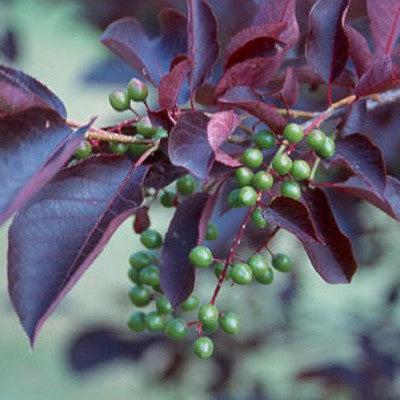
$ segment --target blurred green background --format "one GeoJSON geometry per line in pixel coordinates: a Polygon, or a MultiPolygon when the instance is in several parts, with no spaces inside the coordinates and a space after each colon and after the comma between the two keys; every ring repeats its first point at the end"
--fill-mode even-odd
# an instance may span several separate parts
{"type": "MultiPolygon", "coordinates": [[[[180,382],[158,383],[157,374],[165,363],[161,349],[151,349],[140,363],[114,362],[83,376],[73,375],[66,362],[66,348],[75,334],[94,324],[113,324],[123,329],[131,309],[126,295],[129,285],[126,275],[128,254],[139,247],[128,220],[118,231],[106,249],[45,325],[34,350],[30,350],[28,342],[9,303],[6,287],[7,226],[0,229],[0,270],[3,278],[0,287],[0,400],[26,400],[141,399],[211,399],[205,388],[214,373],[211,362],[201,362],[194,359],[189,363],[180,382]]],[[[360,354],[356,333],[369,325],[386,319],[384,304],[388,289],[400,276],[398,255],[400,234],[397,224],[371,207],[365,205],[363,213],[368,225],[377,231],[374,242],[367,234],[364,245],[366,253],[379,242],[383,255],[372,267],[360,269],[351,285],[331,286],[323,282],[311,268],[297,242],[287,235],[281,235],[274,241],[273,248],[287,250],[297,259],[298,292],[292,305],[292,336],[274,336],[256,351],[244,353],[226,390],[234,394],[232,398],[243,399],[256,383],[264,386],[271,399],[356,399],[348,390],[335,390],[329,395],[318,383],[300,383],[295,378],[299,369],[327,362],[354,362],[360,354]]],[[[107,93],[114,87],[101,85],[85,85],[82,79],[83,73],[99,60],[106,56],[107,52],[98,41],[99,32],[77,17],[77,3],[60,2],[52,3],[29,0],[0,3],[0,24],[12,22],[18,31],[21,47],[20,57],[15,65],[47,85],[65,102],[71,118],[85,123],[91,116],[99,116],[98,125],[107,124],[116,119],[108,107],[107,93]]],[[[222,303],[238,310],[244,322],[243,335],[273,326],[283,318],[276,303],[277,294],[287,283],[288,278],[280,276],[272,288],[238,289],[234,294],[228,286],[221,295],[222,303]]],[[[151,216],[154,225],[164,231],[168,222],[160,208],[151,216]]],[[[208,298],[211,289],[210,284],[205,277],[199,286],[199,292],[208,298]]],[[[391,328],[400,326],[400,313],[396,309],[390,317],[391,328]]],[[[395,385],[400,390],[400,377],[394,377],[395,385]]]]}

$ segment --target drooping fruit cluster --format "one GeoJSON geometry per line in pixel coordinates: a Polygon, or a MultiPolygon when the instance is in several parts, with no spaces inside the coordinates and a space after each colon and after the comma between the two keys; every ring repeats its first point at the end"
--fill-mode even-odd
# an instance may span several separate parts
{"type": "MultiPolygon", "coordinates": [[[[130,128],[129,134],[132,133],[136,143],[126,143],[110,141],[108,151],[117,155],[122,155],[126,154],[134,158],[138,158],[148,150],[151,142],[162,139],[168,136],[168,132],[164,129],[153,125],[149,117],[146,115],[134,118],[121,125],[121,128],[130,128]]],[[[131,107],[131,102],[146,102],[148,95],[148,88],[146,84],[137,78],[133,78],[128,84],[125,90],[112,91],[109,96],[109,101],[111,106],[115,111],[120,112],[131,110],[136,113],[131,107]]],[[[76,160],[82,160],[90,156],[93,151],[93,145],[90,141],[84,140],[79,146],[75,153],[76,160]]]]}

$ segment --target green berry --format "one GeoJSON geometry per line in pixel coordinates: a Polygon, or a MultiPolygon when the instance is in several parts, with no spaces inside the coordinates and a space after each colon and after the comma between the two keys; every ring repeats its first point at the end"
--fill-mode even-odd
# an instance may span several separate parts
{"type": "Polygon", "coordinates": [[[110,93],[109,98],[110,105],[111,105],[113,109],[119,112],[125,111],[129,109],[130,105],[130,100],[128,94],[124,91],[115,91],[110,93]]]}
{"type": "Polygon", "coordinates": [[[164,296],[160,296],[156,301],[156,307],[159,314],[167,314],[173,311],[173,309],[172,305],[168,299],[164,296]]]}
{"type": "Polygon", "coordinates": [[[267,221],[263,215],[262,209],[259,207],[257,207],[253,212],[251,218],[252,221],[258,228],[263,229],[267,228],[268,224],[267,221]]]}
{"type": "Polygon", "coordinates": [[[291,159],[288,155],[284,154],[279,154],[274,157],[272,164],[272,166],[276,172],[280,175],[285,175],[290,172],[293,163],[291,159]]]}
{"type": "Polygon", "coordinates": [[[289,181],[286,181],[282,182],[280,190],[282,195],[282,196],[291,198],[297,200],[301,199],[301,188],[299,184],[295,181],[287,180],[289,181]]]}
{"type": "Polygon", "coordinates": [[[258,283],[266,285],[271,284],[273,281],[273,272],[272,268],[268,267],[264,272],[259,274],[256,277],[255,275],[255,279],[258,283]]]}
{"type": "Polygon", "coordinates": [[[230,208],[236,208],[241,206],[241,203],[239,199],[239,194],[241,189],[237,188],[229,192],[228,196],[227,197],[227,201],[230,208]]]}
{"type": "Polygon", "coordinates": [[[235,180],[237,184],[241,187],[245,186],[250,185],[253,179],[254,174],[249,168],[245,167],[239,167],[235,172],[235,180]]]}
{"type": "Polygon", "coordinates": [[[126,153],[128,151],[128,147],[125,143],[111,142],[109,144],[109,148],[111,152],[118,155],[122,155],[126,153]]]}
{"type": "Polygon", "coordinates": [[[246,285],[252,282],[252,271],[249,265],[241,262],[237,262],[233,264],[232,264],[229,270],[229,275],[232,280],[236,283],[240,285],[246,285]]]}
{"type": "Polygon", "coordinates": [[[129,83],[127,87],[127,92],[131,100],[138,102],[143,101],[145,101],[148,95],[148,88],[146,84],[140,80],[136,78],[133,78],[129,83]]]}
{"type": "Polygon", "coordinates": [[[140,271],[140,281],[141,283],[149,286],[156,287],[160,284],[159,271],[159,270],[156,266],[152,265],[146,267],[140,271]]]}
{"type": "Polygon", "coordinates": [[[210,266],[212,262],[213,256],[211,251],[208,247],[202,246],[195,246],[197,247],[193,248],[189,254],[189,259],[191,263],[197,267],[202,268],[206,268],[210,266]]]}
{"type": "Polygon", "coordinates": [[[292,269],[293,265],[291,258],[284,254],[280,253],[277,254],[273,256],[272,263],[273,267],[279,271],[284,272],[288,272],[292,269]]]}
{"type": "Polygon", "coordinates": [[[179,319],[175,319],[168,321],[165,328],[165,332],[167,337],[173,340],[181,340],[187,336],[188,330],[186,326],[185,322],[179,319]]]}
{"type": "Polygon", "coordinates": [[[211,222],[209,222],[207,226],[207,229],[205,239],[209,241],[216,240],[218,237],[219,233],[217,228],[215,224],[211,222]]]}
{"type": "Polygon", "coordinates": [[[163,192],[160,197],[160,201],[163,206],[167,208],[171,208],[175,206],[175,201],[176,195],[174,192],[168,191],[163,191],[163,192]]]}
{"type": "Polygon", "coordinates": [[[258,196],[257,193],[253,187],[249,186],[246,186],[241,188],[238,195],[238,199],[241,205],[244,206],[253,206],[257,201],[258,196]]]}
{"type": "Polygon", "coordinates": [[[254,148],[249,148],[244,151],[242,155],[241,159],[244,165],[250,168],[255,169],[259,168],[262,165],[263,161],[263,156],[262,152],[258,149],[254,148]]]}
{"type": "Polygon", "coordinates": [[[205,336],[197,338],[194,344],[194,351],[197,356],[201,359],[207,359],[211,357],[213,353],[214,349],[214,345],[212,340],[208,337],[205,336]]]}
{"type": "Polygon", "coordinates": [[[139,271],[133,268],[129,268],[128,272],[128,276],[132,283],[139,284],[140,282],[140,278],[139,271]]]}
{"type": "Polygon", "coordinates": [[[253,179],[252,184],[257,190],[262,191],[266,191],[271,189],[274,183],[274,181],[273,176],[269,173],[265,171],[259,171],[254,175],[253,179]]]}
{"type": "MultiPolygon", "coordinates": [[[[128,150],[129,154],[134,157],[139,157],[146,152],[149,148],[149,146],[143,143],[134,143],[129,145],[128,150]]],[[[141,135],[135,135],[135,138],[138,140],[144,140],[144,137],[141,135]]]]}
{"type": "Polygon", "coordinates": [[[317,149],[317,154],[321,156],[323,158],[329,158],[333,157],[336,151],[336,145],[334,139],[330,138],[331,137],[326,137],[324,142],[322,146],[321,147],[317,149]]]}
{"type": "Polygon", "coordinates": [[[192,176],[192,175],[188,174],[179,178],[176,183],[176,186],[179,193],[180,194],[184,196],[192,194],[196,189],[197,185],[196,179],[192,176]]]}
{"type": "Polygon", "coordinates": [[[159,331],[164,330],[165,324],[165,318],[161,315],[154,311],[152,311],[145,316],[145,323],[149,331],[159,331]]]}
{"type": "Polygon", "coordinates": [[[74,156],[76,159],[81,160],[88,158],[92,153],[92,146],[90,142],[86,140],[82,140],[75,151],[74,156]]]}
{"type": "Polygon", "coordinates": [[[306,161],[302,160],[298,160],[294,161],[290,172],[293,178],[299,181],[305,180],[309,178],[311,173],[311,169],[309,165],[306,161]]]}
{"type": "Polygon", "coordinates": [[[218,263],[215,263],[214,269],[214,273],[217,278],[221,278],[220,277],[224,269],[224,264],[220,262],[216,262],[218,263]]]}
{"type": "Polygon", "coordinates": [[[156,132],[153,137],[153,139],[161,139],[166,138],[168,137],[168,133],[165,129],[161,128],[157,128],[156,132]]]}
{"type": "Polygon", "coordinates": [[[140,332],[145,330],[146,328],[145,317],[145,313],[141,312],[136,312],[131,315],[131,316],[128,321],[128,325],[129,329],[135,332],[140,332]]]}
{"type": "Polygon", "coordinates": [[[304,131],[301,125],[294,123],[290,123],[285,127],[284,132],[284,138],[289,141],[289,142],[294,144],[298,143],[303,139],[304,135],[304,131]]]}
{"type": "Polygon", "coordinates": [[[219,319],[219,323],[223,331],[231,335],[234,335],[238,333],[240,329],[240,325],[239,318],[235,313],[231,312],[227,312],[222,315],[219,319]]]}
{"type": "Polygon", "coordinates": [[[133,286],[129,292],[129,296],[133,304],[139,307],[144,307],[148,305],[151,301],[151,293],[149,289],[145,287],[141,286],[133,286]]]}
{"type": "Polygon", "coordinates": [[[247,261],[247,263],[250,267],[255,278],[259,275],[264,273],[268,268],[268,263],[266,257],[259,254],[253,254],[247,261]]]}
{"type": "Polygon", "coordinates": [[[258,132],[257,132],[254,137],[254,141],[257,146],[258,147],[262,149],[268,149],[272,148],[275,144],[276,140],[275,136],[271,131],[263,130],[258,132]]]}
{"type": "Polygon", "coordinates": [[[155,134],[157,130],[158,129],[154,126],[153,126],[149,118],[147,117],[143,117],[142,119],[135,123],[134,127],[135,126],[137,133],[148,139],[152,138],[155,134]]]}
{"type": "Polygon", "coordinates": [[[214,330],[217,328],[218,324],[219,313],[218,309],[215,305],[209,304],[205,304],[200,307],[198,314],[198,317],[200,321],[206,329],[210,330],[214,330]]]}
{"type": "Polygon", "coordinates": [[[307,143],[310,148],[316,151],[317,150],[323,146],[326,136],[322,131],[318,129],[315,129],[311,131],[307,137],[307,143]]]}
{"type": "Polygon", "coordinates": [[[142,244],[146,247],[150,249],[156,249],[161,247],[162,245],[162,238],[161,234],[157,231],[152,229],[145,229],[140,236],[140,240],[142,244]]]}
{"type": "Polygon", "coordinates": [[[200,302],[199,298],[195,295],[191,294],[184,302],[181,303],[180,307],[185,311],[190,311],[194,310],[199,306],[200,302]]]}
{"type": "Polygon", "coordinates": [[[145,251],[139,251],[132,254],[129,259],[129,264],[130,262],[131,267],[139,271],[140,270],[149,265],[154,261],[154,259],[152,255],[145,251]]]}

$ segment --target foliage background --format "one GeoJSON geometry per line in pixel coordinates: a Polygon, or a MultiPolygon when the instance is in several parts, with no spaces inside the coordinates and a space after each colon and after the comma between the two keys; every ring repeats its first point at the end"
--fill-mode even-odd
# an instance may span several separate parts
{"type": "MultiPolygon", "coordinates": [[[[292,303],[283,308],[279,297],[291,277],[279,277],[273,288],[249,289],[238,289],[233,296],[228,286],[221,297],[222,302],[238,309],[244,321],[244,337],[255,330],[267,332],[284,320],[283,309],[291,309],[289,318],[292,328],[288,334],[269,336],[261,348],[241,354],[239,367],[234,370],[232,379],[223,389],[234,399],[247,399],[254,386],[260,383],[269,399],[317,399],[327,396],[324,388],[317,383],[299,382],[295,375],[304,368],[344,361],[349,365],[355,365],[361,353],[358,334],[387,319],[389,310],[385,302],[391,287],[400,279],[398,249],[400,237],[399,227],[382,213],[366,205],[363,209],[363,220],[377,233],[364,235],[361,240],[366,252],[366,261],[378,247],[378,257],[373,257],[371,265],[363,265],[350,286],[330,286],[322,281],[312,269],[296,242],[288,236],[281,235],[274,243],[276,250],[285,247],[297,260],[297,282],[292,303]]],[[[81,400],[90,398],[119,400],[131,398],[164,399],[205,399],[214,398],[204,389],[216,371],[207,363],[193,359],[179,382],[159,383],[158,376],[166,361],[162,349],[152,348],[139,363],[115,361],[84,375],[74,374],[67,364],[67,349],[73,338],[86,328],[95,325],[113,325],[124,328],[126,319],[131,309],[126,295],[129,284],[126,275],[128,255],[139,246],[128,221],[120,229],[100,257],[47,323],[33,352],[29,348],[27,341],[11,308],[6,292],[6,278],[7,226],[0,230],[0,271],[2,275],[0,291],[0,400],[81,400]]],[[[17,30],[20,49],[19,56],[14,65],[45,83],[63,99],[72,118],[83,122],[93,115],[100,115],[99,124],[112,122],[115,117],[108,108],[107,93],[118,86],[85,84],[84,75],[96,63],[108,54],[98,41],[99,32],[77,16],[79,3],[26,0],[0,1],[0,28],[10,24],[17,30]]],[[[400,344],[400,312],[396,307],[386,329],[396,333],[400,344]]],[[[152,217],[153,224],[162,230],[166,228],[167,216],[160,208],[152,217]]],[[[332,400],[358,398],[348,390],[335,389],[330,395],[332,400]]],[[[209,294],[211,286],[203,279],[199,293],[209,294]]],[[[400,375],[394,377],[394,385],[400,394],[400,375]]],[[[377,341],[384,345],[384,328],[381,338],[377,341]]],[[[389,351],[399,353],[399,345],[389,351]]]]}

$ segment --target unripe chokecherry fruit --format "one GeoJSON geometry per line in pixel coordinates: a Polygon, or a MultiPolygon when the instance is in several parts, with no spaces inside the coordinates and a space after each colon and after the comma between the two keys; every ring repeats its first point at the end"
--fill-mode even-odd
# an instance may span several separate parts
{"type": "Polygon", "coordinates": [[[111,105],[113,109],[119,112],[122,112],[128,110],[130,106],[130,99],[127,93],[128,92],[117,90],[119,91],[114,91],[110,93],[109,98],[110,105],[111,105]]]}
{"type": "Polygon", "coordinates": [[[240,285],[246,285],[250,283],[251,283],[253,276],[252,271],[249,265],[241,262],[235,262],[230,266],[229,273],[229,277],[236,283],[240,285]]]}
{"type": "Polygon", "coordinates": [[[207,359],[211,357],[213,353],[214,349],[214,345],[212,340],[208,337],[204,336],[197,338],[194,344],[194,351],[197,356],[201,359],[207,359]]]}
{"type": "Polygon", "coordinates": [[[163,191],[160,197],[160,202],[163,206],[167,208],[171,208],[175,206],[175,201],[176,195],[174,192],[165,190],[166,191],[163,191]]]}
{"type": "Polygon", "coordinates": [[[320,147],[316,150],[317,154],[323,158],[329,158],[333,157],[336,151],[336,145],[334,139],[330,138],[331,137],[326,137],[324,142],[321,147],[320,147]]]}
{"type": "Polygon", "coordinates": [[[200,300],[197,296],[192,294],[186,300],[180,304],[181,309],[188,312],[191,311],[195,310],[199,305],[200,304],[200,300]]]}
{"type": "Polygon", "coordinates": [[[139,121],[134,124],[135,127],[138,134],[142,135],[143,137],[148,139],[152,138],[155,134],[157,130],[157,127],[153,126],[149,118],[147,117],[142,117],[139,121]]]}
{"type": "Polygon", "coordinates": [[[256,169],[260,167],[262,165],[263,161],[263,155],[261,151],[259,149],[255,148],[248,148],[242,153],[241,160],[245,166],[252,169],[256,169]]]}
{"type": "Polygon", "coordinates": [[[240,189],[238,196],[238,199],[241,206],[252,206],[256,204],[258,196],[257,193],[253,187],[249,186],[245,186],[240,189]]]}
{"type": "Polygon", "coordinates": [[[133,304],[137,306],[138,307],[144,307],[148,305],[151,301],[151,294],[150,290],[146,287],[142,286],[133,286],[129,292],[129,296],[133,304]]]}
{"type": "Polygon", "coordinates": [[[247,263],[250,267],[252,271],[254,277],[258,277],[256,276],[262,274],[267,270],[268,266],[268,263],[266,257],[259,254],[254,254],[248,258],[247,263]]]}
{"type": "Polygon", "coordinates": [[[300,142],[303,139],[304,135],[304,131],[301,125],[294,123],[290,123],[285,127],[284,132],[284,137],[289,143],[296,144],[300,142]]]}
{"type": "Polygon", "coordinates": [[[234,175],[236,183],[241,187],[246,186],[251,184],[254,174],[249,168],[245,167],[240,167],[235,171],[235,175],[234,175]]]}
{"type": "Polygon", "coordinates": [[[290,171],[293,163],[290,157],[286,154],[278,154],[273,158],[272,165],[273,169],[280,175],[282,176],[288,174],[290,171]]]}
{"type": "Polygon", "coordinates": [[[174,340],[181,340],[185,338],[187,336],[188,330],[186,326],[185,322],[180,319],[172,319],[166,323],[165,330],[166,336],[171,339],[174,340]]]}
{"type": "Polygon", "coordinates": [[[311,169],[309,165],[306,161],[302,160],[295,160],[293,163],[290,173],[295,180],[300,181],[305,180],[309,178],[311,173],[311,169]]]}
{"type": "Polygon", "coordinates": [[[227,312],[222,315],[219,319],[219,324],[223,331],[231,335],[234,335],[238,333],[240,329],[240,323],[239,318],[236,313],[231,312],[227,312]]]}
{"type": "Polygon", "coordinates": [[[209,222],[207,226],[207,229],[205,239],[209,241],[212,241],[217,239],[219,234],[217,227],[214,223],[210,222],[209,222]]]}
{"type": "Polygon", "coordinates": [[[160,284],[159,271],[159,269],[155,266],[153,264],[142,269],[140,272],[139,278],[141,283],[149,286],[156,287],[160,284]]]}
{"type": "Polygon", "coordinates": [[[147,327],[145,321],[145,313],[141,312],[136,312],[131,315],[131,316],[128,321],[128,325],[129,329],[135,332],[139,332],[144,331],[147,327]]]}
{"type": "Polygon", "coordinates": [[[267,228],[268,224],[268,223],[264,216],[263,215],[262,209],[261,207],[257,207],[253,212],[251,216],[251,219],[252,221],[258,228],[263,229],[267,228]]]}
{"type": "Polygon", "coordinates": [[[192,194],[196,189],[197,185],[197,181],[196,180],[192,175],[188,174],[181,177],[177,180],[176,185],[178,193],[184,196],[192,194]]]}
{"type": "Polygon", "coordinates": [[[82,140],[78,146],[75,151],[74,156],[76,159],[81,160],[88,158],[92,153],[92,146],[90,142],[86,140],[82,140]]]}
{"type": "Polygon", "coordinates": [[[280,187],[281,194],[282,196],[291,198],[295,200],[299,200],[301,197],[301,187],[296,181],[288,180],[281,183],[281,189],[280,187]]]}
{"type": "Polygon", "coordinates": [[[265,130],[261,130],[254,135],[254,142],[258,148],[263,149],[268,149],[272,148],[275,144],[276,140],[275,135],[270,131],[265,130]]]}
{"type": "Polygon", "coordinates": [[[149,228],[147,229],[141,233],[140,238],[141,243],[146,247],[150,249],[157,249],[161,247],[162,245],[162,238],[161,234],[157,231],[149,228]]]}
{"type": "Polygon", "coordinates": [[[127,93],[131,100],[138,102],[145,101],[148,95],[148,88],[146,84],[142,81],[140,79],[134,78],[128,83],[127,88],[127,93]]]}
{"type": "Polygon", "coordinates": [[[284,272],[289,272],[293,267],[293,263],[290,257],[285,254],[279,253],[274,255],[272,259],[272,263],[273,267],[279,271],[284,272]]]}
{"type": "Polygon", "coordinates": [[[111,152],[118,155],[122,155],[126,153],[128,150],[128,145],[124,143],[112,142],[109,143],[109,148],[111,152]]]}
{"type": "Polygon", "coordinates": [[[164,317],[164,316],[161,315],[154,311],[148,313],[145,317],[145,322],[146,326],[149,331],[160,331],[164,330],[166,321],[164,317]]]}
{"type": "Polygon", "coordinates": [[[160,296],[156,301],[156,307],[159,314],[167,314],[173,311],[173,308],[171,302],[164,296],[160,296]]]}
{"type": "Polygon", "coordinates": [[[253,187],[258,190],[262,191],[266,191],[271,189],[274,183],[274,181],[273,176],[269,173],[265,171],[258,171],[254,176],[252,182],[253,187]]]}
{"type": "Polygon", "coordinates": [[[312,149],[316,151],[317,150],[322,146],[325,140],[326,136],[321,130],[317,129],[314,129],[308,134],[307,139],[307,145],[312,149]]]}
{"type": "Polygon", "coordinates": [[[217,328],[218,324],[219,313],[218,309],[215,305],[211,304],[203,304],[200,308],[198,314],[199,321],[201,322],[206,329],[210,330],[214,330],[217,328]]]}
{"type": "Polygon", "coordinates": [[[271,267],[269,267],[262,273],[260,273],[255,276],[255,280],[259,283],[264,285],[268,285],[272,283],[273,281],[273,271],[271,267]]]}
{"type": "Polygon", "coordinates": [[[197,267],[202,268],[206,268],[210,266],[212,262],[213,258],[212,252],[211,251],[208,247],[204,246],[195,246],[197,247],[193,248],[189,254],[189,259],[192,264],[197,267]]]}

